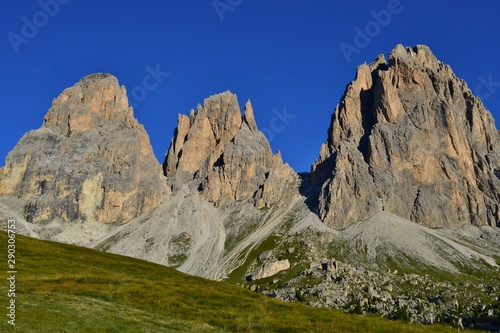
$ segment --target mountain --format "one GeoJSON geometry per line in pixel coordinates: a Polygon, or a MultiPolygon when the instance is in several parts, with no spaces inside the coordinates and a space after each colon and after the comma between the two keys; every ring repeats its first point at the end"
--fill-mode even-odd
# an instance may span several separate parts
{"type": "Polygon", "coordinates": [[[205,99],[204,106],[199,105],[196,110],[191,110],[189,117],[185,115],[179,115],[178,125],[163,165],[164,173],[172,187],[173,191],[184,183],[188,182],[192,184],[194,190],[198,190],[206,200],[217,206],[225,205],[229,201],[251,200],[257,208],[268,207],[275,203],[280,194],[280,185],[286,182],[293,177],[293,171],[288,165],[283,163],[280,153],[272,154],[271,148],[264,134],[257,129],[253,113],[253,109],[250,100],[246,103],[243,117],[238,105],[237,96],[228,92],[205,99]]]}
{"type": "Polygon", "coordinates": [[[289,166],[282,161],[279,153],[273,154],[266,138],[256,127],[251,103],[247,101],[243,117],[235,94],[225,92],[206,99],[203,106],[191,111],[189,116],[179,115],[178,125],[163,164],[168,192],[156,210],[146,217],[134,220],[115,230],[112,235],[107,234],[92,246],[175,267],[184,272],[220,280],[240,264],[242,252],[254,246],[270,235],[293,204],[301,199],[298,189],[298,177],[289,166]],[[287,201],[292,198],[292,203],[287,201]]]}
{"type": "Polygon", "coordinates": [[[326,224],[335,228],[345,228],[355,222],[368,219],[379,211],[386,211],[422,225],[433,228],[440,227],[455,229],[465,224],[500,226],[500,136],[491,114],[484,107],[480,99],[474,96],[464,81],[457,78],[449,67],[438,61],[428,47],[420,45],[413,48],[405,48],[399,45],[389,55],[388,62],[381,55],[372,63],[358,68],[355,80],[349,84],[332,118],[327,141],[321,148],[319,157],[312,167],[312,177],[314,184],[321,187],[318,205],[318,214],[326,224]]]}
{"type": "Polygon", "coordinates": [[[500,192],[498,143],[499,135],[491,115],[447,65],[441,64],[426,46],[407,48],[398,45],[389,55],[387,62],[382,55],[358,68],[355,80],[348,85],[332,117],[326,141],[309,173],[296,174],[272,149],[264,134],[258,129],[250,100],[241,111],[236,95],[228,91],[211,96],[186,115],[181,114],[162,166],[154,157],[146,132],[133,116],[124,90],[110,74],[92,74],[64,91],[54,102],[40,129],[27,133],[7,157],[6,166],[0,169],[0,218],[16,218],[18,232],[33,237],[80,245],[173,267],[180,271],[215,280],[225,280],[278,299],[363,313],[378,313],[389,318],[399,318],[422,323],[447,322],[456,325],[492,327],[499,312],[500,232],[499,215],[500,192]]]}
{"type": "Polygon", "coordinates": [[[125,87],[120,87],[116,78],[108,74],[93,74],[82,79],[72,87],[65,90],[53,101],[52,106],[45,117],[41,128],[25,134],[13,150],[8,154],[5,165],[0,171],[0,194],[7,194],[25,200],[23,217],[30,223],[39,224],[47,223],[55,219],[71,222],[77,221],[126,222],[151,210],[157,205],[161,197],[162,183],[159,165],[154,157],[147,133],[142,125],[138,124],[128,104],[125,87]]]}

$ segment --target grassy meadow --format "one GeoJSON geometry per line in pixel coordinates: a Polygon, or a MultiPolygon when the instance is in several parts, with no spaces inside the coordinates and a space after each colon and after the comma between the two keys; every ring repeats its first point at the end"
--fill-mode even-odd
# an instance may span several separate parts
{"type": "Polygon", "coordinates": [[[456,332],[457,330],[443,325],[423,326],[388,320],[374,316],[361,316],[328,309],[317,309],[298,304],[286,303],[271,299],[226,282],[215,282],[181,273],[173,269],[136,259],[69,245],[37,240],[16,235],[16,315],[15,326],[8,324],[7,307],[9,303],[8,293],[7,234],[0,231],[1,271],[0,332],[34,332],[38,333],[71,332],[232,332],[442,332],[456,332]]]}

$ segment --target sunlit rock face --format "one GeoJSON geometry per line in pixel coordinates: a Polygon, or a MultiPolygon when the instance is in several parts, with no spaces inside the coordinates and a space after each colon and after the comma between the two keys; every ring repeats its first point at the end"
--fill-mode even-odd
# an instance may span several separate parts
{"type": "Polygon", "coordinates": [[[313,165],[311,178],[314,185],[321,186],[318,207],[318,215],[329,226],[342,229],[358,221],[367,219],[379,211],[387,211],[425,226],[455,228],[465,224],[499,226],[500,222],[499,208],[500,196],[500,159],[499,134],[491,114],[485,108],[479,98],[473,95],[464,81],[456,77],[451,68],[437,60],[428,47],[420,45],[409,49],[399,45],[390,54],[387,62],[383,56],[378,56],[373,63],[361,65],[358,69],[355,80],[348,85],[344,94],[332,117],[327,142],[320,148],[320,156],[313,165]]]}
{"type": "Polygon", "coordinates": [[[283,162],[280,153],[273,154],[268,141],[263,133],[258,130],[250,100],[246,103],[243,116],[241,113],[236,96],[228,91],[205,99],[203,106],[199,105],[196,110],[191,111],[190,116],[179,115],[178,124],[164,163],[164,174],[174,189],[188,182],[202,193],[207,200],[217,206],[222,206],[231,201],[250,200],[257,208],[268,207],[280,198],[283,183],[295,176],[293,170],[283,162]]]}
{"type": "Polygon", "coordinates": [[[120,86],[114,76],[107,74],[93,74],[82,79],[72,87],[64,90],[54,101],[45,117],[42,128],[26,133],[7,157],[6,164],[0,171],[0,194],[9,194],[27,200],[24,210],[26,220],[34,223],[45,222],[58,218],[67,221],[77,221],[126,222],[139,215],[149,211],[158,204],[161,196],[161,168],[153,153],[147,133],[134,117],[132,109],[128,105],[125,88],[120,86]]]}

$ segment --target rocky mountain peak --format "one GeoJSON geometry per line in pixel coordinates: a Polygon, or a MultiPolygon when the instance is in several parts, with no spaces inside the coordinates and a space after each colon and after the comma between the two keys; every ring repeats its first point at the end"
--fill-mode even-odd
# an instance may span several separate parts
{"type": "Polygon", "coordinates": [[[410,67],[414,68],[418,68],[421,70],[429,69],[434,71],[438,71],[440,67],[444,65],[437,59],[428,46],[424,45],[418,45],[412,48],[408,47],[398,44],[389,54],[389,58],[388,62],[389,66],[395,66],[399,64],[405,64],[410,67]]]}
{"type": "Polygon", "coordinates": [[[258,131],[254,116],[253,109],[250,100],[246,103],[243,117],[238,104],[237,96],[229,91],[206,98],[203,106],[199,105],[196,111],[192,110],[189,117],[179,114],[178,124],[164,163],[164,173],[174,188],[188,183],[199,191],[211,202],[217,205],[223,205],[230,200],[250,200],[258,207],[268,206],[279,196],[280,190],[279,184],[292,176],[293,172],[289,166],[283,163],[279,154],[273,154],[269,143],[262,132],[258,131]]]}
{"type": "Polygon", "coordinates": [[[128,108],[128,102],[125,87],[119,85],[118,80],[110,74],[102,73],[98,73],[89,75],[83,78],[71,88],[66,89],[53,101],[52,106],[49,110],[44,119],[43,127],[48,128],[58,133],[69,136],[72,134],[89,130],[93,128],[103,127],[105,123],[110,122],[116,126],[125,127],[130,127],[135,126],[132,110],[128,108]]]}
{"type": "Polygon", "coordinates": [[[209,158],[212,154],[212,149],[217,146],[219,150],[225,147],[233,139],[240,128],[242,123],[242,118],[236,96],[227,91],[204,100],[204,106],[198,105],[196,110],[191,110],[190,116],[178,115],[178,125],[174,132],[174,137],[166,157],[164,165],[164,169],[166,177],[171,177],[174,172],[190,174],[190,177],[199,170],[204,168],[209,158]]]}
{"type": "Polygon", "coordinates": [[[490,113],[484,107],[481,101],[473,95],[463,80],[457,78],[450,67],[437,60],[428,47],[420,45],[409,49],[399,45],[390,54],[386,64],[383,56],[378,56],[373,63],[361,65],[357,70],[356,79],[348,85],[344,94],[332,117],[327,142],[322,146],[318,160],[313,164],[311,178],[314,185],[321,187],[318,208],[319,215],[327,224],[337,228],[344,228],[353,223],[367,219],[379,211],[384,210],[426,226],[454,228],[466,223],[496,225],[500,223],[499,207],[500,199],[500,159],[498,144],[500,137],[490,113]]]}
{"type": "Polygon", "coordinates": [[[26,133],[7,157],[6,164],[0,171],[0,194],[10,194],[26,200],[24,211],[26,220],[32,222],[46,222],[59,218],[65,221],[78,221],[125,222],[152,209],[160,200],[162,179],[160,166],[153,153],[147,133],[134,117],[132,109],[129,107],[125,88],[119,85],[118,81],[113,75],[100,73],[86,76],[70,88],[64,90],[54,101],[45,117],[42,128],[26,133]]]}

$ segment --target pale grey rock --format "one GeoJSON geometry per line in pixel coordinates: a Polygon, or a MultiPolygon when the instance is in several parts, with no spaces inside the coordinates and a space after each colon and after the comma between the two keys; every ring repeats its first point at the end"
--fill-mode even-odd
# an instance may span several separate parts
{"type": "Polygon", "coordinates": [[[251,279],[253,281],[265,278],[271,276],[272,276],[282,271],[286,270],[290,268],[290,263],[288,259],[284,259],[286,260],[282,260],[267,262],[265,263],[256,270],[254,274],[252,274],[251,279]]]}
{"type": "Polygon", "coordinates": [[[264,261],[268,259],[272,259],[274,255],[273,251],[271,250],[267,251],[266,251],[261,254],[260,254],[258,259],[261,261],[264,261]]]}

